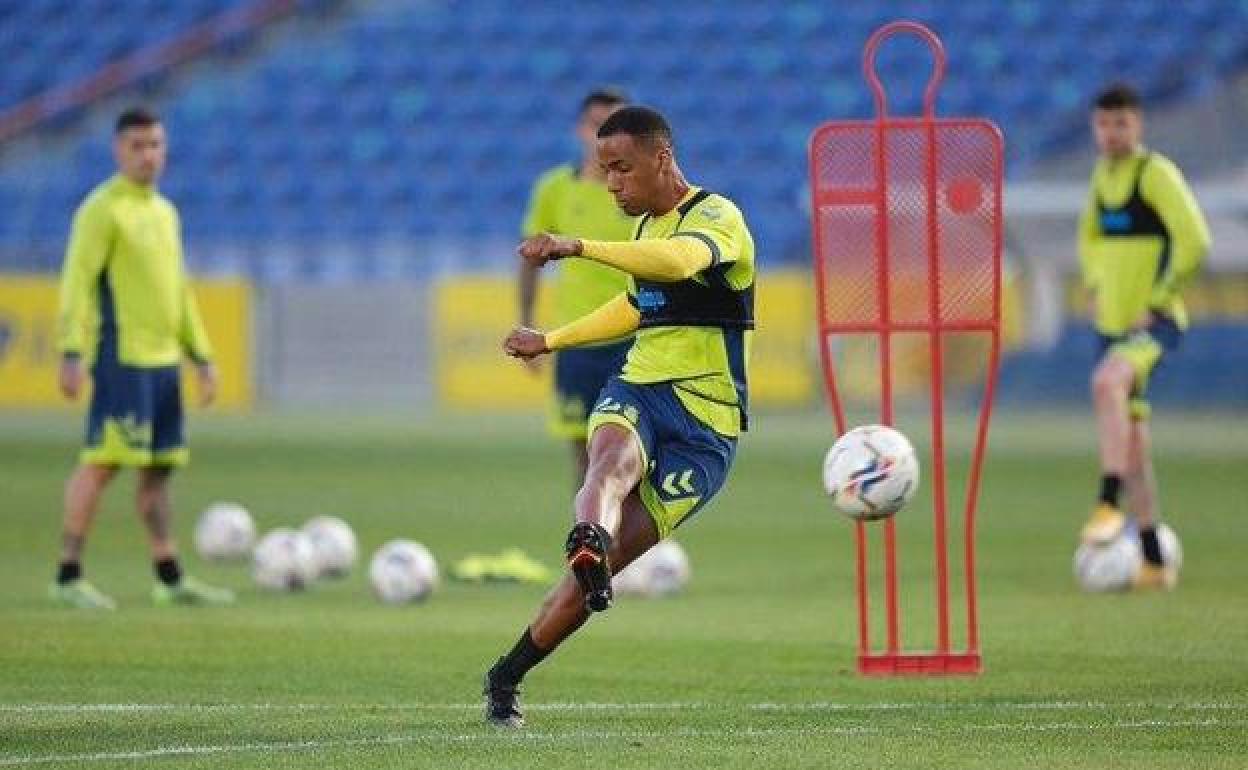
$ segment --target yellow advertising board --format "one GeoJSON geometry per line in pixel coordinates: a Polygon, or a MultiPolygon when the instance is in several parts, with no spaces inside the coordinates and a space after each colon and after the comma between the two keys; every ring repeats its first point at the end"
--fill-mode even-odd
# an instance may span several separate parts
{"type": "MultiPolygon", "coordinates": [[[[437,398],[441,405],[460,408],[539,409],[545,407],[551,372],[548,364],[535,373],[502,352],[501,342],[519,317],[515,280],[497,276],[469,276],[450,277],[437,284],[434,293],[434,348],[437,398]]],[[[548,315],[547,293],[543,291],[537,314],[540,324],[548,315]]]]}
{"type": "MultiPolygon", "coordinates": [[[[548,364],[536,375],[502,353],[501,342],[518,317],[515,280],[495,276],[459,276],[446,279],[436,287],[434,300],[436,393],[440,404],[458,408],[481,409],[542,409],[546,405],[550,374],[548,364]]],[[[793,271],[769,272],[759,277],[756,300],[758,325],[749,373],[752,404],[767,406],[806,404],[814,398],[816,361],[812,358],[813,298],[806,274],[793,271]]],[[[545,318],[543,302],[539,304],[539,319],[545,318]]]]}
{"type": "MultiPolygon", "coordinates": [[[[66,404],[57,387],[59,356],[56,349],[58,283],[51,276],[0,274],[0,407],[52,407],[66,404]]],[[[195,291],[207,331],[216,351],[215,361],[220,375],[220,386],[216,405],[227,410],[250,406],[253,400],[252,351],[252,297],[250,284],[240,280],[196,281],[195,291]]],[[[187,369],[184,377],[189,403],[194,401],[194,378],[187,369]]]]}

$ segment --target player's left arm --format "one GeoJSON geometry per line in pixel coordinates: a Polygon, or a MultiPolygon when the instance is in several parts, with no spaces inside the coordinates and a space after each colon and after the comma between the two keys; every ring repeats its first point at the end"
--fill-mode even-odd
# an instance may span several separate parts
{"type": "Polygon", "coordinates": [[[504,342],[504,350],[509,355],[527,360],[552,351],[621,338],[637,330],[641,320],[640,313],[629,300],[627,293],[621,293],[589,314],[549,332],[544,333],[523,326],[512,330],[504,342]]]}
{"type": "Polygon", "coordinates": [[[213,350],[200,313],[194,292],[188,279],[184,274],[182,296],[182,319],[179,331],[179,337],[182,347],[195,364],[197,375],[198,399],[201,406],[206,406],[215,400],[218,387],[218,375],[213,359],[213,350]]]}
{"type": "Polygon", "coordinates": [[[1198,271],[1211,245],[1211,237],[1206,220],[1179,169],[1167,159],[1154,157],[1141,180],[1141,195],[1155,208],[1170,234],[1170,256],[1167,267],[1154,286],[1149,307],[1164,308],[1198,271]]]}
{"type": "Polygon", "coordinates": [[[212,362],[213,351],[189,278],[184,277],[182,283],[182,314],[179,332],[179,341],[187,355],[197,364],[208,364],[212,362]]]}
{"type": "Polygon", "coordinates": [[[201,406],[206,406],[215,400],[218,384],[218,376],[213,360],[213,349],[202,318],[193,288],[185,269],[183,253],[181,247],[180,223],[177,223],[178,236],[177,261],[181,275],[180,320],[177,332],[179,343],[187,355],[196,365],[199,401],[201,406]]]}

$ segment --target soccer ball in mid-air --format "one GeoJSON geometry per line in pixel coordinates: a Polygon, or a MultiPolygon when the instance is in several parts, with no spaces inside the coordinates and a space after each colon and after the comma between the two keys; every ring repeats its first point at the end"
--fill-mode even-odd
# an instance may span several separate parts
{"type": "Polygon", "coordinates": [[[318,516],[307,522],[301,530],[311,542],[315,553],[317,573],[321,577],[341,577],[347,575],[353,567],[357,558],[357,539],[351,527],[342,519],[330,516],[318,516]]]}
{"type": "Polygon", "coordinates": [[[300,531],[287,528],[278,528],[266,534],[257,544],[253,554],[253,578],[258,585],[267,589],[290,591],[301,590],[309,586],[317,576],[316,554],[310,539],[300,531]]]}
{"type": "Polygon", "coordinates": [[[823,466],[823,481],[825,489],[838,509],[852,518],[865,521],[885,518],[896,513],[913,497],[919,485],[919,463],[913,447],[905,436],[891,427],[880,425],[868,425],[854,428],[840,437],[826,454],[823,466]]]}
{"type": "Polygon", "coordinates": [[[369,578],[374,591],[383,602],[397,604],[424,600],[437,587],[439,576],[436,562],[430,551],[421,544],[406,540],[392,540],[381,547],[372,558],[369,571],[369,578]]]}
{"type": "Polygon", "coordinates": [[[227,560],[244,558],[249,555],[255,542],[256,532],[253,519],[244,507],[236,503],[218,502],[207,507],[197,520],[193,535],[194,548],[201,557],[212,560],[227,560]]]}
{"type": "Polygon", "coordinates": [[[680,592],[688,583],[691,573],[689,559],[684,549],[676,541],[666,540],[657,544],[612,578],[613,590],[617,595],[633,595],[650,597],[671,595],[680,592]]]}

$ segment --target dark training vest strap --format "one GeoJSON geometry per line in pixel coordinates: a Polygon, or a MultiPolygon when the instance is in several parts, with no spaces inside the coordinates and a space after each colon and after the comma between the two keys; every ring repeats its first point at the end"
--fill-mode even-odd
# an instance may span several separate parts
{"type": "Polygon", "coordinates": [[[1108,206],[1097,193],[1098,224],[1102,236],[1109,238],[1152,236],[1163,238],[1163,247],[1158,265],[1156,278],[1160,278],[1168,267],[1171,248],[1170,234],[1156,209],[1145,200],[1140,191],[1142,177],[1153,156],[1150,152],[1138,164],[1130,195],[1122,205],[1115,207],[1108,206]]]}
{"type": "MultiPolygon", "coordinates": [[[[691,278],[676,282],[660,282],[635,279],[636,294],[630,298],[641,315],[640,328],[663,326],[689,326],[718,327],[722,330],[731,375],[737,395],[741,430],[748,430],[748,395],[744,349],[744,336],[746,331],[754,328],[754,285],[741,290],[733,288],[725,275],[731,264],[721,264],[713,243],[708,243],[713,253],[713,264],[700,272],[706,283],[691,278]]],[[[709,191],[701,190],[678,208],[680,216],[674,230],[678,234],[686,216],[699,204],[713,194],[709,191]]],[[[639,222],[633,240],[639,240],[651,214],[646,214],[639,222]]]]}
{"type": "MultiPolygon", "coordinates": [[[[730,265],[721,264],[717,261],[700,273],[705,282],[690,278],[677,282],[661,282],[636,279],[636,294],[632,299],[641,315],[640,327],[667,326],[712,326],[727,329],[750,329],[754,328],[753,307],[753,286],[740,290],[734,289],[728,282],[725,274],[730,265]]],[[[702,189],[678,208],[680,216],[676,226],[677,232],[689,212],[713,193],[702,189]]],[[[638,241],[650,217],[648,213],[639,222],[634,238],[638,241]]]]}

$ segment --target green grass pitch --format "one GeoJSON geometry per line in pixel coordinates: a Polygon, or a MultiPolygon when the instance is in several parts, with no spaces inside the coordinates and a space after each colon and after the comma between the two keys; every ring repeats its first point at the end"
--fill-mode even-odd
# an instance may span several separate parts
{"type": "MultiPolygon", "coordinates": [[[[214,499],[239,499],[265,529],[328,513],[348,518],[359,534],[364,558],[386,539],[402,536],[425,542],[445,566],[460,555],[515,544],[555,567],[568,522],[571,485],[563,447],[543,438],[537,419],[325,416],[202,417],[193,421],[194,464],[176,483],[186,565],[194,574],[238,589],[239,605],[217,611],[149,606],[150,570],[128,477],[108,495],[85,559],[88,576],[123,605],[112,615],[54,609],[44,599],[58,544],[60,486],[73,461],[79,417],[8,415],[0,422],[0,766],[281,768],[285,767],[696,768],[949,767],[1243,768],[1248,765],[1248,559],[1244,559],[1248,450],[1242,415],[1160,416],[1155,433],[1165,508],[1185,547],[1186,567],[1174,594],[1087,596],[1076,591],[1069,569],[1074,540],[1096,480],[1087,415],[1003,415],[995,422],[983,486],[979,539],[984,675],[964,679],[863,679],[855,673],[852,527],[820,495],[817,467],[830,437],[825,416],[763,414],[744,443],[727,490],[679,536],[691,557],[695,577],[685,595],[662,600],[622,600],[531,674],[525,690],[529,728],[501,733],[481,724],[481,672],[517,637],[544,591],[538,587],[446,585],[423,606],[386,607],[370,597],[362,570],[299,595],[272,595],[252,588],[246,567],[203,564],[188,549],[194,514],[214,499]]],[[[903,634],[917,645],[930,643],[932,590],[920,499],[902,514],[903,634]]]]}

